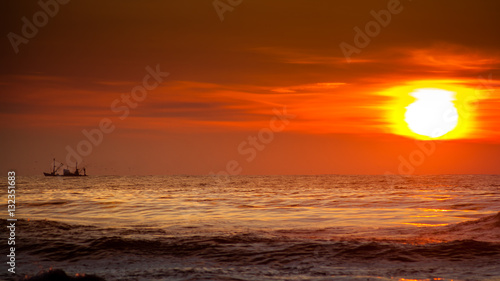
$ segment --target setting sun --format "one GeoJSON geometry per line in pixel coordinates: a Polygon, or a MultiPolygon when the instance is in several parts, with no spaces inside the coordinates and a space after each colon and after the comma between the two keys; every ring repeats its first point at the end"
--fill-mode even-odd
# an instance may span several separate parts
{"type": "Polygon", "coordinates": [[[421,140],[443,139],[455,139],[472,138],[478,131],[478,125],[474,121],[477,114],[477,108],[474,103],[481,97],[475,89],[462,85],[459,81],[438,80],[432,81],[413,81],[404,86],[400,86],[389,89],[381,94],[393,97],[387,107],[387,114],[388,122],[392,124],[390,128],[393,133],[399,135],[421,140]]]}
{"type": "Polygon", "coordinates": [[[440,137],[451,131],[457,126],[458,120],[458,113],[452,101],[454,100],[455,93],[439,89],[419,89],[409,94],[417,100],[407,107],[406,106],[405,120],[410,130],[417,134],[434,138],[440,137]]]}

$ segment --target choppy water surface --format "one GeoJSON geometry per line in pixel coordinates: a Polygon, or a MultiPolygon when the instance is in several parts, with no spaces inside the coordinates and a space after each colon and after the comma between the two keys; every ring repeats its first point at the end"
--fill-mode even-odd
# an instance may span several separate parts
{"type": "MultiPolygon", "coordinates": [[[[407,178],[376,176],[237,176],[223,186],[209,176],[152,176],[132,177],[102,176],[78,178],[19,177],[17,184],[17,214],[20,219],[17,226],[18,277],[35,275],[41,270],[60,268],[73,276],[77,273],[95,274],[107,280],[377,280],[392,279],[499,280],[500,274],[500,176],[414,176],[407,178]]],[[[13,277],[3,271],[0,278],[13,277]]],[[[8,246],[3,243],[0,247],[4,253],[8,246]]]]}

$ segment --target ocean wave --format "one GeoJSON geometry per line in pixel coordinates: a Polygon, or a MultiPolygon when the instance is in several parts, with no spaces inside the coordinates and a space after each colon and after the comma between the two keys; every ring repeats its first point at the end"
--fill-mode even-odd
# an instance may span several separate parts
{"type": "Polygon", "coordinates": [[[475,240],[479,241],[500,243],[500,211],[499,213],[474,220],[464,222],[427,230],[424,230],[422,236],[425,236],[444,241],[463,240],[475,240]]]}
{"type": "Polygon", "coordinates": [[[70,203],[70,201],[54,200],[52,201],[47,201],[33,202],[29,202],[20,204],[20,206],[25,207],[38,207],[49,206],[53,206],[64,205],[70,203]]]}
{"type": "MultiPolygon", "coordinates": [[[[19,251],[38,257],[43,260],[64,261],[77,261],[83,259],[97,260],[118,255],[151,256],[198,257],[225,262],[244,264],[268,264],[276,262],[287,263],[301,260],[344,261],[360,261],[379,260],[411,262],[433,259],[456,261],[483,258],[500,258],[500,243],[463,239],[433,243],[423,243],[416,237],[401,241],[365,239],[350,239],[348,236],[329,241],[321,240],[301,239],[287,236],[282,233],[278,236],[259,233],[221,234],[213,235],[197,235],[177,237],[170,235],[160,235],[155,237],[150,235],[129,237],[118,234],[121,230],[100,229],[92,226],[72,225],[51,221],[20,221],[20,229],[23,229],[22,242],[19,247],[19,251]]],[[[483,233],[485,229],[498,228],[499,215],[497,215],[449,227],[449,232],[458,232],[473,228],[483,233]]],[[[146,230],[150,234],[156,230],[146,230]]],[[[157,230],[164,234],[164,230],[157,230]]]]}
{"type": "Polygon", "coordinates": [[[302,242],[298,241],[285,243],[281,241],[264,242],[256,238],[251,241],[238,237],[217,237],[213,238],[197,237],[186,239],[164,239],[144,240],[126,239],[118,237],[104,237],[79,243],[67,242],[50,242],[46,241],[31,244],[34,250],[22,249],[30,254],[35,255],[45,260],[62,261],[77,261],[81,259],[101,259],[115,257],[119,255],[159,257],[196,257],[237,264],[269,265],[277,262],[284,264],[313,259],[319,261],[361,261],[380,260],[408,262],[426,261],[432,259],[452,261],[465,260],[473,260],[483,258],[500,258],[500,244],[468,240],[417,245],[388,242],[335,241],[329,242],[302,242]]]}

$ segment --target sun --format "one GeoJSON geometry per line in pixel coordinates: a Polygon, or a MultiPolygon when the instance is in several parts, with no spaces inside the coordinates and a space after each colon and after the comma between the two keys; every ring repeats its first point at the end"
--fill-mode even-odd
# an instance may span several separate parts
{"type": "Polygon", "coordinates": [[[413,103],[406,107],[405,120],[410,130],[419,135],[434,138],[440,137],[455,129],[458,123],[458,112],[453,102],[455,99],[455,94],[456,93],[440,89],[418,89],[409,94],[416,99],[413,103]]]}
{"type": "Polygon", "coordinates": [[[475,108],[470,104],[476,100],[477,94],[475,89],[461,85],[460,81],[442,80],[426,80],[422,81],[413,81],[401,86],[391,88],[379,93],[382,95],[391,97],[383,107],[387,114],[386,116],[388,127],[391,133],[419,140],[440,140],[459,139],[473,137],[476,125],[475,118],[476,115],[475,108]]]}

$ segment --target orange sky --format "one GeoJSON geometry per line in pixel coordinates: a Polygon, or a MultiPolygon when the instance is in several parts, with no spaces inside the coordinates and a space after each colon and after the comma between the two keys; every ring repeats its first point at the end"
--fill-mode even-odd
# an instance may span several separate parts
{"type": "Polygon", "coordinates": [[[237,174],[373,174],[500,173],[500,79],[500,38],[496,35],[500,20],[497,15],[500,4],[494,1],[351,1],[244,1],[224,13],[221,21],[212,1],[143,1],[115,1],[71,1],[65,5],[57,4],[58,11],[28,40],[13,47],[9,34],[23,35],[23,16],[33,22],[33,15],[42,10],[38,3],[3,2],[1,31],[5,38],[1,41],[0,97],[2,170],[14,169],[21,174],[39,174],[50,169],[52,157],[64,163],[70,149],[76,150],[82,141],[90,141],[81,130],[96,131],[103,119],[111,122],[112,132],[102,134],[102,141],[92,145],[89,154],[80,157],[89,174],[205,174],[228,171],[228,163],[238,163],[237,174]],[[460,112],[467,115],[466,134],[456,138],[424,143],[396,133],[391,113],[405,108],[397,101],[409,94],[405,89],[411,85],[431,87],[438,85],[463,89],[470,103],[460,112]],[[343,42],[355,46],[355,27],[363,28],[374,18],[370,11],[388,10],[392,4],[399,9],[359,53],[353,53],[348,63],[339,45],[343,42]],[[142,79],[157,67],[170,74],[149,90],[143,100],[127,104],[122,99],[144,83],[142,79]],[[284,107],[289,117],[272,136],[252,149],[249,139],[270,131],[271,121],[284,107]],[[426,153],[425,148],[433,147],[432,152],[426,153]]]}

